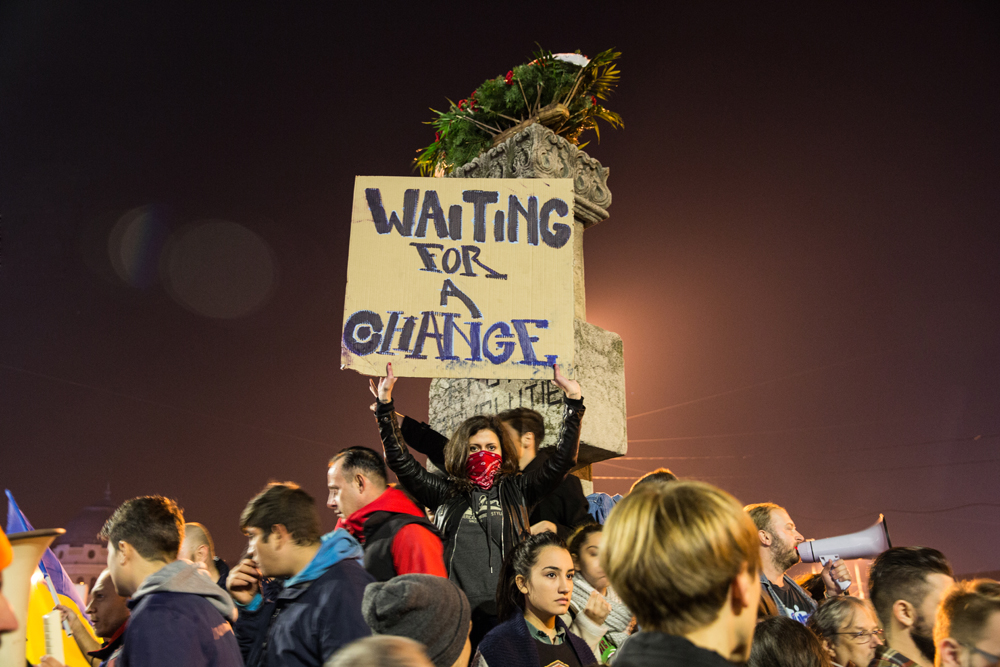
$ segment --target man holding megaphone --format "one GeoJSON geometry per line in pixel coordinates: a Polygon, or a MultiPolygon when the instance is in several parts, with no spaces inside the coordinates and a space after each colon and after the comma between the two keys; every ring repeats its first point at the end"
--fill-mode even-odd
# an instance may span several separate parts
{"type": "MultiPolygon", "coordinates": [[[[805,623],[817,607],[817,603],[785,573],[801,560],[797,547],[806,540],[797,530],[794,523],[785,509],[773,503],[748,504],[744,509],[750,516],[757,528],[762,566],[760,575],[762,588],[758,617],[783,615],[805,623]]],[[[839,595],[843,592],[838,580],[849,581],[849,574],[846,566],[839,558],[825,563],[822,574],[827,597],[839,595]]]]}

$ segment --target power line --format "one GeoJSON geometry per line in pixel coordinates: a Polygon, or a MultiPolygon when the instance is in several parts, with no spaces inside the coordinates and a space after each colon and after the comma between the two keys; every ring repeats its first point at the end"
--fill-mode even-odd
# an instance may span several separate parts
{"type": "MultiPolygon", "coordinates": [[[[923,464],[877,468],[861,468],[853,472],[854,475],[861,475],[865,474],[927,469],[968,465],[975,465],[1000,462],[1000,458],[988,458],[968,461],[951,461],[923,464]]],[[[735,479],[758,478],[756,474],[737,474],[733,475],[691,475],[690,478],[703,480],[718,479],[735,479]]],[[[623,477],[595,476],[591,479],[632,479],[623,477]]],[[[594,464],[614,465],[604,462],[599,462],[594,464]]],[[[655,457],[660,460],[670,460],[665,458],[655,457]]]]}
{"type": "Polygon", "coordinates": [[[880,356],[886,352],[877,352],[871,354],[836,362],[775,378],[725,391],[644,412],[626,417],[629,420],[645,416],[718,398],[779,382],[800,377],[817,372],[880,356]]]}
{"type": "Polygon", "coordinates": [[[912,423],[916,421],[931,421],[935,419],[927,416],[914,420],[878,420],[851,422],[841,424],[795,427],[755,431],[748,431],[732,433],[686,436],[679,436],[656,438],[629,439],[628,443],[669,442],[732,438],[748,436],[769,435],[809,431],[825,430],[894,423],[912,423]]]}
{"type": "MultiPolygon", "coordinates": [[[[870,452],[904,447],[908,448],[933,445],[962,443],[967,442],[977,442],[1000,438],[1000,433],[991,433],[967,436],[891,444],[838,450],[843,453],[870,452]]],[[[614,460],[704,460],[727,459],[746,459],[764,456],[772,456],[774,452],[751,452],[746,454],[736,455],[729,454],[711,455],[683,456],[677,455],[665,456],[619,457],[614,460]]]]}

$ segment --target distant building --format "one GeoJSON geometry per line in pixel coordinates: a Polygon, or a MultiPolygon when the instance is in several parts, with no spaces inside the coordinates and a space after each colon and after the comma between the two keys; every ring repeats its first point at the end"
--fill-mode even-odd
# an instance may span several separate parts
{"type": "Polygon", "coordinates": [[[107,548],[97,536],[117,506],[111,499],[110,484],[103,499],[86,507],[75,517],[65,525],[66,533],[54,541],[51,548],[72,580],[77,584],[85,601],[89,597],[89,592],[99,575],[107,566],[107,548]]]}

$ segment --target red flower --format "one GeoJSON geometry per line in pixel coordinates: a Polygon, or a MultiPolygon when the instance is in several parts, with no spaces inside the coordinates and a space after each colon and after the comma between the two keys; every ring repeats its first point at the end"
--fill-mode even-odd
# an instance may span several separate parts
{"type": "Polygon", "coordinates": [[[593,105],[597,105],[597,101],[595,97],[593,96],[592,95],[591,100],[593,105]]]}
{"type": "Polygon", "coordinates": [[[467,103],[467,99],[461,99],[458,103],[458,109],[463,111],[467,103]]]}
{"type": "Polygon", "coordinates": [[[505,81],[506,85],[512,85],[513,79],[513,74],[512,70],[507,73],[505,77],[505,81]]]}
{"type": "Polygon", "coordinates": [[[435,132],[435,142],[439,142],[440,140],[440,132],[435,132]]]}

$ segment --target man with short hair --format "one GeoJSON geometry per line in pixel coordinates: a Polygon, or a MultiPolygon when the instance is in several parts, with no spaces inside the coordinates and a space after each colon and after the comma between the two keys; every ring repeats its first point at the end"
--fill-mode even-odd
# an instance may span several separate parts
{"type": "Polygon", "coordinates": [[[131,598],[128,603],[131,613],[125,632],[118,665],[122,667],[177,667],[240,667],[242,663],[237,643],[229,623],[236,616],[232,600],[191,563],[176,560],[183,533],[183,514],[173,500],[159,496],[145,496],[126,501],[108,519],[100,535],[108,541],[108,571],[118,596],[131,598]]]}
{"type": "MultiPolygon", "coordinates": [[[[533,508],[529,516],[532,534],[547,531],[555,532],[566,541],[576,527],[590,521],[589,504],[583,492],[581,480],[574,475],[568,473],[559,484],[533,508]]],[[[498,416],[507,429],[519,453],[519,465],[522,473],[526,474],[542,467],[550,455],[546,448],[539,448],[545,437],[544,421],[541,414],[531,409],[520,407],[501,412],[498,416]]],[[[403,416],[401,432],[407,444],[427,456],[430,461],[439,468],[444,469],[443,451],[448,439],[424,423],[403,416]]]]}
{"type": "Polygon", "coordinates": [[[447,577],[440,534],[424,513],[400,490],[389,487],[385,465],[381,455],[371,449],[363,447],[350,447],[340,452],[330,460],[327,477],[329,493],[327,505],[340,516],[338,524],[349,532],[364,546],[364,568],[379,581],[386,581],[398,575],[418,573],[447,577]]]}
{"type": "MultiPolygon", "coordinates": [[[[817,607],[816,601],[785,573],[801,559],[796,547],[805,540],[784,508],[769,502],[748,505],[744,508],[756,527],[762,566],[760,576],[762,588],[758,614],[759,618],[782,615],[805,624],[817,607]]],[[[826,564],[821,572],[827,598],[843,594],[837,580],[849,580],[850,576],[845,564],[839,559],[826,564]]]]}
{"type": "Polygon", "coordinates": [[[934,631],[936,652],[935,667],[967,667],[981,665],[994,665],[1000,662],[1000,582],[986,579],[956,583],[948,592],[938,608],[934,631]]]}
{"type": "Polygon", "coordinates": [[[72,608],[64,605],[57,605],[63,619],[69,622],[75,642],[90,664],[96,666],[105,663],[112,664],[121,652],[126,628],[130,613],[128,606],[128,598],[118,595],[111,580],[109,569],[101,571],[91,591],[90,599],[85,611],[89,616],[94,633],[105,641],[99,645],[91,636],[72,608]]]}
{"type": "Polygon", "coordinates": [[[185,534],[179,552],[179,558],[191,561],[208,572],[211,577],[221,588],[225,589],[226,580],[230,569],[224,560],[216,556],[214,549],[214,542],[207,528],[202,524],[195,522],[187,522],[185,526],[185,534]]]}
{"type": "Polygon", "coordinates": [[[935,659],[934,624],[937,606],[947,590],[954,582],[951,566],[940,550],[924,547],[896,547],[883,552],[873,561],[869,574],[869,594],[885,634],[885,645],[877,649],[876,658],[871,667],[933,667],[935,659]]]}
{"type": "MultiPolygon", "coordinates": [[[[532,509],[529,517],[532,535],[547,530],[555,532],[564,540],[568,540],[575,528],[589,521],[589,504],[584,494],[580,478],[568,473],[561,482],[532,509]]],[[[539,448],[545,437],[544,421],[541,414],[528,408],[520,407],[501,412],[498,416],[506,428],[519,452],[519,465],[522,473],[527,474],[541,468],[550,457],[550,449],[539,448]]]]}
{"type": "Polygon", "coordinates": [[[642,631],[630,637],[615,655],[614,667],[731,667],[732,662],[743,663],[749,656],[760,592],[760,555],[753,523],[730,494],[703,482],[681,481],[671,484],[644,484],[619,502],[605,526],[600,562],[614,590],[635,616],[642,631]]]}
{"type": "Polygon", "coordinates": [[[230,571],[227,587],[241,610],[235,628],[247,667],[320,667],[340,647],[371,633],[360,612],[365,585],[375,580],[360,564],[363,553],[361,546],[346,530],[338,529],[321,536],[320,522],[314,499],[296,484],[287,482],[270,484],[247,504],[240,518],[240,527],[249,538],[248,556],[230,571]]]}
{"type": "Polygon", "coordinates": [[[669,469],[664,467],[660,467],[643,475],[634,483],[630,489],[630,493],[643,484],[658,482],[672,482],[678,480],[677,476],[669,469]]]}

